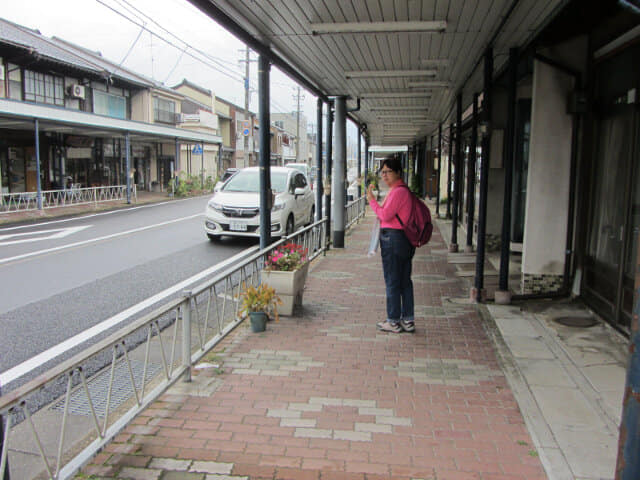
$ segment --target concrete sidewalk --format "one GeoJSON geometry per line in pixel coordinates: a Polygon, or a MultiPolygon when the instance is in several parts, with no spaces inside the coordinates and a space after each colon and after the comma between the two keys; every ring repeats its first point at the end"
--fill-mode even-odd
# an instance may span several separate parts
{"type": "Polygon", "coordinates": [[[194,369],[194,382],[175,386],[134,421],[82,471],[98,478],[139,479],[373,479],[382,478],[446,480],[587,479],[613,478],[626,347],[625,342],[602,324],[577,330],[553,325],[551,314],[584,308],[569,302],[540,302],[523,306],[474,305],[468,302],[468,280],[456,272],[460,270],[437,227],[431,244],[416,251],[413,278],[416,297],[416,334],[377,333],[374,323],[384,317],[385,299],[380,257],[366,257],[373,218],[370,214],[346,236],[346,248],[333,250],[312,265],[305,291],[304,306],[294,317],[284,317],[260,334],[251,333],[245,324],[206,358],[221,368],[194,369]]]}

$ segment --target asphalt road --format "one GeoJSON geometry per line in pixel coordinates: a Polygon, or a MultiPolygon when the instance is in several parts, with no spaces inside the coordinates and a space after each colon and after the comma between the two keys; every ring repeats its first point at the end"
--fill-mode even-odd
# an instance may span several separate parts
{"type": "MultiPolygon", "coordinates": [[[[200,197],[74,218],[0,229],[0,330],[2,334],[0,345],[0,380],[7,382],[9,369],[124,310],[258,243],[254,240],[228,239],[214,244],[208,240],[203,229],[203,214],[208,198],[200,197]]],[[[69,352],[48,362],[47,368],[73,353],[69,352]]]]}

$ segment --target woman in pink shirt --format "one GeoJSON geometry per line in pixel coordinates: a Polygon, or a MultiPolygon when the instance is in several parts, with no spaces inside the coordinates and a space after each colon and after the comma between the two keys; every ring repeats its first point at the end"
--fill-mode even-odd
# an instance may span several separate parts
{"type": "Polygon", "coordinates": [[[406,224],[411,211],[411,198],[412,194],[401,177],[402,171],[400,158],[390,157],[383,161],[380,170],[383,179],[390,189],[382,205],[378,204],[372,192],[373,185],[369,185],[367,192],[367,198],[372,209],[380,221],[380,246],[386,290],[386,303],[387,319],[377,323],[377,328],[382,331],[396,333],[415,331],[414,320],[414,301],[413,286],[411,278],[412,260],[416,250],[410,243],[405,235],[398,217],[406,224]]]}

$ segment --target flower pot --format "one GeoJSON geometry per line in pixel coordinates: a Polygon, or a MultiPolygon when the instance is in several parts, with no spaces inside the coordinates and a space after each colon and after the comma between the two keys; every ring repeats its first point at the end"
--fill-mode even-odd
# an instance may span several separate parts
{"type": "Polygon", "coordinates": [[[292,315],[294,307],[302,304],[302,296],[308,272],[308,261],[295,271],[262,271],[262,282],[266,283],[275,289],[277,294],[283,303],[278,309],[279,314],[287,316],[292,315]]]}
{"type": "Polygon", "coordinates": [[[249,312],[251,327],[251,331],[255,333],[261,332],[265,331],[268,318],[267,314],[264,312],[249,312]]]}

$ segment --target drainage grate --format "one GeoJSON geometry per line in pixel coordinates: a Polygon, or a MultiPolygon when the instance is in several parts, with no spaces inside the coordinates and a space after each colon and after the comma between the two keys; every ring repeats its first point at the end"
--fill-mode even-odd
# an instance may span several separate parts
{"type": "Polygon", "coordinates": [[[590,316],[562,316],[552,319],[557,323],[570,327],[585,328],[591,327],[597,324],[598,322],[594,317],[590,316]]]}
{"type": "MultiPolygon", "coordinates": [[[[129,373],[126,363],[120,361],[115,369],[109,409],[110,413],[134,396],[129,373]]],[[[96,415],[102,417],[104,416],[111,372],[111,368],[107,368],[87,382],[88,388],[96,415]]],[[[69,399],[69,414],[89,416],[91,412],[84,388],[78,384],[69,399]]],[[[144,364],[142,361],[131,360],[131,367],[136,386],[140,391],[144,364]]],[[[147,382],[157,374],[162,368],[161,364],[148,363],[146,379],[147,382]]],[[[52,406],[53,410],[64,410],[65,399],[64,397],[52,406]]]]}

